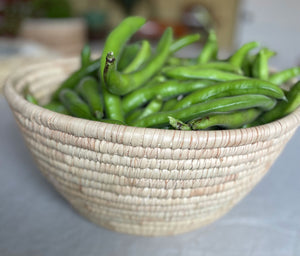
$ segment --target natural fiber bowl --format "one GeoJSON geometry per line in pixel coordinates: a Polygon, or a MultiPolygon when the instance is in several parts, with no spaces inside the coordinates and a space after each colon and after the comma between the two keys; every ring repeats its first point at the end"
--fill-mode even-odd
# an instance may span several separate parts
{"type": "Polygon", "coordinates": [[[226,213],[252,189],[267,172],[294,133],[300,123],[300,109],[282,119],[262,126],[244,129],[209,131],[181,131],[132,127],[85,120],[58,114],[27,102],[23,97],[21,91],[28,85],[35,96],[42,102],[46,102],[62,80],[79,65],[78,59],[65,59],[37,65],[15,72],[7,81],[4,92],[28,146],[43,174],[77,211],[91,221],[109,229],[130,234],[153,236],[178,234],[198,228],[214,221],[226,213]]]}

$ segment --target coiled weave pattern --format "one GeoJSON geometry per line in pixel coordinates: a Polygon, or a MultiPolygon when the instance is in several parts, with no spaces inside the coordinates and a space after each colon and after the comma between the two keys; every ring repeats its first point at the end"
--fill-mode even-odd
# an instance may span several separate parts
{"type": "Polygon", "coordinates": [[[18,71],[7,81],[4,92],[27,144],[43,174],[80,214],[101,226],[117,231],[131,234],[152,236],[177,234],[196,229],[217,219],[226,213],[256,185],[269,169],[294,133],[300,122],[300,109],[286,117],[269,124],[253,128],[218,131],[178,131],[129,127],[74,118],[49,111],[24,100],[21,93],[25,86],[30,85],[30,90],[42,103],[47,101],[60,82],[79,64],[77,59],[65,59],[37,65],[18,71]]]}

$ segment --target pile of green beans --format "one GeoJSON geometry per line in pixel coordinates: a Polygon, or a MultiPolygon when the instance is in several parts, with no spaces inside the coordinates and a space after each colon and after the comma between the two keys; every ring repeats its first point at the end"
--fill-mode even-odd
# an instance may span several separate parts
{"type": "MultiPolygon", "coordinates": [[[[211,30],[206,41],[199,54],[191,58],[181,58],[176,55],[179,50],[200,40],[200,34],[191,34],[174,40],[172,28],[167,28],[161,37],[156,47],[152,48],[150,42],[146,40],[130,43],[130,39],[146,22],[145,18],[132,16],[125,19],[111,31],[107,38],[100,58],[92,60],[89,46],[84,47],[81,54],[81,66],[64,81],[53,94],[50,102],[42,106],[50,110],[80,118],[110,123],[132,126],[184,130],[229,129],[243,128],[260,125],[271,122],[291,113],[300,106],[300,82],[294,83],[289,90],[283,89],[285,84],[300,75],[300,66],[273,73],[269,70],[269,59],[277,53],[265,47],[260,48],[260,44],[255,41],[244,44],[230,56],[226,59],[218,58],[218,47],[216,31],[211,30]]],[[[27,100],[38,105],[37,100],[27,90],[24,94],[27,100]]]]}

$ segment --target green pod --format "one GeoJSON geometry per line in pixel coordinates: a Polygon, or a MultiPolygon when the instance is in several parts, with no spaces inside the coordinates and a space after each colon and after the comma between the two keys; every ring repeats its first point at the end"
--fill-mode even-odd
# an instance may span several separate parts
{"type": "Polygon", "coordinates": [[[203,69],[201,68],[190,68],[190,66],[177,66],[175,67],[167,67],[163,69],[163,74],[170,78],[181,80],[196,79],[205,79],[217,81],[225,81],[243,79],[247,79],[244,76],[216,69],[208,68],[203,69]]]}
{"type": "Polygon", "coordinates": [[[198,41],[199,41],[200,37],[200,34],[191,34],[184,36],[176,40],[171,44],[170,49],[170,53],[171,55],[178,51],[179,50],[185,47],[198,41]]]}
{"type": "Polygon", "coordinates": [[[123,73],[127,74],[133,72],[137,70],[148,60],[152,53],[151,47],[150,43],[146,40],[143,40],[142,43],[141,47],[139,51],[136,55],[135,57],[130,63],[123,71],[123,73]]]}
{"type": "Polygon", "coordinates": [[[174,107],[178,102],[177,98],[172,98],[168,100],[163,104],[161,111],[168,111],[173,109],[174,107]]]}
{"type": "Polygon", "coordinates": [[[283,101],[279,102],[278,103],[275,108],[274,108],[268,112],[263,113],[259,118],[259,119],[252,124],[252,126],[264,124],[268,123],[283,117],[291,113],[299,107],[300,107],[300,82],[297,82],[291,89],[291,90],[286,93],[287,101],[283,101]]]}
{"type": "Polygon", "coordinates": [[[106,61],[103,76],[107,89],[112,93],[118,95],[124,95],[136,89],[145,83],[160,71],[166,60],[169,55],[169,48],[171,44],[172,40],[172,28],[167,28],[164,33],[160,40],[155,53],[141,68],[136,71],[129,74],[125,74],[118,71],[116,67],[117,62],[114,56],[118,56],[113,52],[109,52],[106,57],[106,61]]]}
{"type": "Polygon", "coordinates": [[[182,130],[186,131],[191,130],[191,127],[187,124],[178,119],[174,118],[171,116],[167,117],[169,118],[169,124],[176,130],[182,130]]]}
{"type": "Polygon", "coordinates": [[[214,30],[211,30],[209,33],[207,41],[204,46],[202,50],[197,59],[197,63],[201,64],[209,62],[209,61],[217,59],[218,49],[218,45],[217,38],[216,34],[214,30]]]}
{"type": "Polygon", "coordinates": [[[100,67],[100,59],[93,60],[95,61],[90,62],[90,64],[85,67],[81,68],[74,72],[65,80],[62,83],[57,90],[53,93],[52,98],[54,101],[59,99],[59,95],[62,90],[67,89],[74,89],[80,81],[83,78],[87,76],[92,76],[96,77],[97,74],[100,67]]]}
{"type": "Polygon", "coordinates": [[[121,105],[121,98],[117,95],[115,95],[111,93],[104,87],[102,87],[103,98],[104,102],[105,118],[108,119],[117,120],[121,122],[124,122],[124,118],[123,111],[121,105]]]}
{"type": "Polygon", "coordinates": [[[138,119],[144,110],[145,109],[139,108],[137,109],[136,109],[132,111],[127,115],[126,115],[125,119],[125,123],[128,124],[135,120],[136,119],[138,119]]]}
{"type": "Polygon", "coordinates": [[[76,87],[75,89],[76,91],[79,95],[88,105],[92,113],[97,120],[101,120],[103,117],[103,101],[101,96],[99,92],[99,84],[97,80],[95,78],[91,77],[84,77],[76,87]]]}
{"type": "Polygon", "coordinates": [[[200,89],[188,95],[178,102],[174,107],[174,109],[178,109],[187,107],[193,104],[199,103],[211,99],[232,96],[240,95],[253,94],[259,94],[263,95],[277,99],[286,100],[283,90],[279,87],[267,81],[260,80],[256,79],[244,79],[242,80],[238,80],[219,83],[209,86],[210,87],[200,89]]]}
{"type": "Polygon", "coordinates": [[[241,68],[244,60],[249,52],[253,49],[258,47],[260,45],[259,43],[254,41],[255,42],[250,42],[245,44],[240,48],[229,58],[229,62],[233,65],[241,68]]]}
{"type": "Polygon", "coordinates": [[[300,67],[295,67],[291,68],[278,72],[274,74],[269,77],[269,81],[275,84],[280,85],[281,85],[286,82],[295,77],[299,76],[300,74],[300,67]]]}
{"type": "Polygon", "coordinates": [[[258,108],[267,111],[273,108],[276,104],[276,100],[263,95],[255,95],[250,94],[246,95],[243,95],[221,98],[216,99],[192,105],[188,107],[181,109],[157,113],[147,116],[144,118],[136,120],[131,123],[132,126],[143,127],[163,127],[169,124],[169,116],[180,120],[184,122],[192,120],[196,118],[200,118],[208,115],[208,114],[229,112],[252,108],[258,108]]]}
{"type": "Polygon", "coordinates": [[[155,113],[161,110],[163,103],[162,97],[158,96],[157,97],[150,101],[148,105],[145,107],[143,111],[138,118],[142,118],[154,113],[155,113]]]}
{"type": "Polygon", "coordinates": [[[126,43],[131,37],[134,34],[143,26],[146,20],[144,18],[135,16],[131,16],[126,18],[116,27],[111,31],[106,40],[105,43],[102,53],[101,59],[100,61],[101,65],[100,70],[100,77],[102,82],[104,83],[104,69],[106,69],[106,58],[108,53],[113,52],[117,59],[116,62],[117,63],[116,68],[124,47],[125,47],[126,43]]]}
{"type": "Polygon", "coordinates": [[[65,107],[61,102],[57,101],[52,101],[44,105],[43,106],[43,107],[49,110],[59,113],[67,115],[69,115],[69,113],[65,107]]]}
{"type": "Polygon", "coordinates": [[[252,69],[252,73],[253,77],[258,78],[264,80],[268,80],[269,74],[269,68],[268,64],[269,58],[270,58],[275,55],[276,55],[276,53],[266,48],[262,48],[256,56],[253,63],[252,69]]]}
{"type": "Polygon", "coordinates": [[[38,100],[34,97],[34,95],[28,92],[25,94],[25,99],[29,102],[36,105],[40,105],[39,104],[38,100]]]}
{"type": "Polygon", "coordinates": [[[233,129],[242,128],[243,126],[252,122],[260,115],[262,111],[258,109],[253,108],[253,109],[242,110],[228,113],[217,114],[205,116],[205,117],[193,120],[188,123],[192,130],[201,130],[208,129],[212,128],[216,126],[228,129],[233,129]]]}
{"type": "Polygon", "coordinates": [[[130,44],[125,45],[125,46],[122,52],[118,62],[118,69],[119,71],[123,71],[133,60],[140,50],[140,43],[138,42],[130,44]]]}
{"type": "Polygon", "coordinates": [[[196,63],[195,59],[191,58],[183,58],[173,57],[169,57],[166,63],[167,66],[180,66],[195,65],[196,63]]]}
{"type": "Polygon", "coordinates": [[[91,60],[91,50],[89,46],[89,45],[86,44],[83,48],[81,52],[81,68],[85,68],[86,67],[90,64],[91,60]]]}
{"type": "Polygon", "coordinates": [[[243,74],[241,68],[236,67],[231,64],[232,63],[220,61],[215,61],[217,62],[211,62],[200,64],[196,64],[192,65],[191,63],[188,67],[190,69],[198,70],[203,69],[212,69],[229,72],[239,74],[243,74]]]}
{"type": "Polygon", "coordinates": [[[164,99],[177,96],[179,95],[188,93],[196,90],[202,88],[212,85],[214,83],[211,81],[205,80],[183,81],[170,80],[150,86],[144,87],[134,91],[124,97],[122,101],[122,108],[125,113],[127,113],[139,107],[156,97],[156,95],[160,95],[164,99]]]}
{"type": "Polygon", "coordinates": [[[95,119],[90,111],[89,107],[79,96],[75,91],[68,89],[64,89],[59,93],[59,98],[61,102],[65,107],[70,114],[75,117],[87,119],[91,120],[95,120],[95,119]]]}

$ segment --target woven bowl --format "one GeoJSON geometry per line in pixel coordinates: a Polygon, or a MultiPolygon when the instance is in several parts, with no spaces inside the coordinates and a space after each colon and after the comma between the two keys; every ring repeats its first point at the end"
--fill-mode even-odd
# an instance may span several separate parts
{"type": "Polygon", "coordinates": [[[66,76],[79,65],[78,59],[65,59],[37,65],[15,72],[7,81],[4,92],[28,146],[43,174],[77,211],[91,221],[109,229],[130,234],[151,236],[172,235],[196,229],[214,221],[226,213],[238,202],[259,182],[269,169],[294,133],[300,123],[300,108],[293,113],[277,121],[262,126],[244,129],[209,131],[180,131],[131,127],[85,120],[63,115],[49,111],[26,101],[21,93],[25,86],[30,85],[30,90],[43,103],[49,101],[49,96],[66,76]]]}

